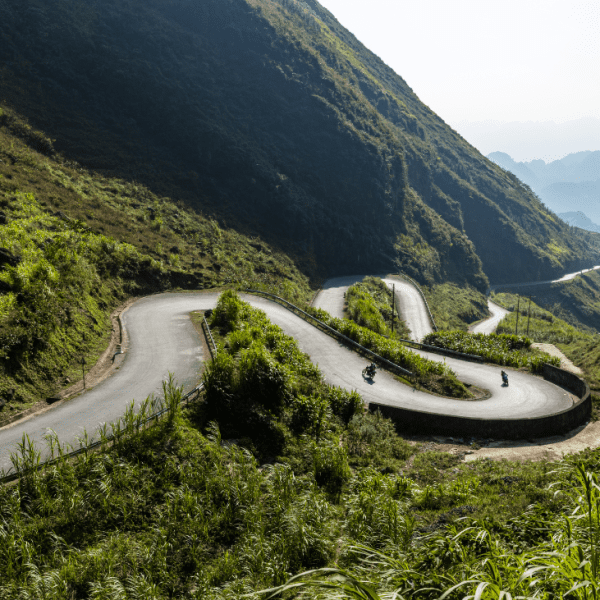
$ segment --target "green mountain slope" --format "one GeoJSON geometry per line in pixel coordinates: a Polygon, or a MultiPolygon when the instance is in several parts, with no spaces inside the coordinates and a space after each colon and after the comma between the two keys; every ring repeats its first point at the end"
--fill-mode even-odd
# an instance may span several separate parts
{"type": "Polygon", "coordinates": [[[113,178],[104,178],[73,165],[59,156],[51,159],[30,149],[15,133],[27,138],[31,145],[51,147],[51,141],[22,121],[16,114],[0,110],[0,425],[16,414],[64,388],[67,377],[76,380],[81,376],[81,357],[91,365],[106,348],[111,328],[109,313],[126,298],[179,287],[194,289],[220,286],[263,287],[302,302],[311,295],[308,281],[289,258],[256,237],[246,237],[163,197],[157,197],[141,185],[113,178]]]}
{"type": "Polygon", "coordinates": [[[0,0],[0,99],[17,108],[56,141],[56,148],[72,159],[107,174],[136,179],[156,193],[180,199],[239,228],[262,233],[299,257],[311,257],[331,273],[400,267],[423,282],[452,281],[485,290],[488,276],[493,282],[547,277],[592,261],[599,247],[595,236],[580,232],[572,233],[515,178],[483,157],[422,103],[402,79],[365,48],[316,2],[257,0],[102,0],[57,0],[53,2],[0,0]]]}

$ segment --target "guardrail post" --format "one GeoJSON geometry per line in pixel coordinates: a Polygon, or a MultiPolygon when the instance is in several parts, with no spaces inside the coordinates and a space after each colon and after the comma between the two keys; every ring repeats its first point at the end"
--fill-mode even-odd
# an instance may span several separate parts
{"type": "Polygon", "coordinates": [[[213,361],[217,354],[217,347],[216,345],[206,318],[205,313],[203,316],[203,324],[206,329],[207,334],[207,338],[209,342],[209,350],[213,359],[213,361]]]}

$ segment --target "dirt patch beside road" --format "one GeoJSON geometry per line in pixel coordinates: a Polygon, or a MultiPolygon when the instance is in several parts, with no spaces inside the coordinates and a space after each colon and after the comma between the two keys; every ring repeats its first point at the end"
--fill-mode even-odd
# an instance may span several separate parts
{"type": "Polygon", "coordinates": [[[529,440],[475,440],[437,436],[406,436],[408,443],[422,443],[422,450],[434,450],[459,455],[466,462],[482,459],[518,461],[553,461],[562,459],[566,455],[575,454],[585,450],[600,447],[600,421],[585,424],[563,435],[529,440]]]}
{"type": "Polygon", "coordinates": [[[575,366],[573,362],[564,355],[557,347],[552,344],[544,343],[533,343],[530,347],[538,349],[551,355],[552,356],[558,357],[561,361],[560,367],[577,375],[582,376],[583,372],[579,367],[575,366]]]}

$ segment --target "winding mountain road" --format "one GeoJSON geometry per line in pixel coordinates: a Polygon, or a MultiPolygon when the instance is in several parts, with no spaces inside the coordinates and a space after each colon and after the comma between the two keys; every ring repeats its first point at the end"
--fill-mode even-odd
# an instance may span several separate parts
{"type": "MultiPolygon", "coordinates": [[[[9,469],[10,456],[25,433],[43,449],[43,436],[51,429],[57,433],[60,440],[77,446],[77,439],[85,430],[92,435],[102,423],[118,420],[133,397],[139,402],[152,393],[159,394],[170,371],[179,383],[189,390],[197,383],[202,362],[202,341],[192,325],[189,316],[190,311],[212,308],[216,305],[218,293],[161,293],[138,301],[124,313],[123,322],[129,336],[129,348],[119,371],[92,390],[37,416],[0,429],[0,469],[9,469]]],[[[434,360],[444,360],[463,381],[484,388],[493,387],[492,397],[488,400],[472,402],[441,398],[421,392],[400,383],[387,373],[379,372],[374,384],[364,380],[361,375],[366,360],[278,304],[256,296],[242,295],[243,299],[266,312],[271,321],[297,340],[299,345],[319,367],[329,383],[358,391],[366,402],[394,405],[434,413],[441,412],[466,417],[505,418],[535,417],[559,412],[571,406],[575,398],[563,389],[543,380],[518,372],[511,373],[511,387],[503,388],[493,383],[499,383],[499,371],[497,367],[461,361],[423,352],[419,353],[434,360]]]]}
{"type": "Polygon", "coordinates": [[[554,280],[544,280],[540,281],[505,284],[497,284],[489,287],[489,292],[500,289],[522,287],[545,285],[569,281],[582,274],[600,269],[600,265],[586,269],[563,275],[562,277],[554,280]]]}
{"type": "Polygon", "coordinates": [[[502,320],[510,311],[489,300],[488,301],[488,306],[491,316],[470,327],[468,332],[475,333],[491,334],[495,332],[499,324],[502,320]]]}

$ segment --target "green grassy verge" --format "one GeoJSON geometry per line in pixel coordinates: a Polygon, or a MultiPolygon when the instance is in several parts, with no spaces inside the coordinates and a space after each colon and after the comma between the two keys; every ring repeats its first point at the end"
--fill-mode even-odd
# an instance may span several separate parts
{"type": "Polygon", "coordinates": [[[560,366],[560,359],[535,349],[530,348],[532,342],[529,338],[507,334],[474,334],[458,331],[442,331],[427,335],[422,343],[434,346],[483,357],[487,362],[514,367],[525,367],[534,372],[541,372],[543,364],[547,363],[560,366]]]}
{"type": "MultiPolygon", "coordinates": [[[[598,335],[587,330],[583,330],[563,320],[552,311],[544,309],[534,302],[529,305],[528,299],[521,298],[519,306],[519,331],[526,331],[529,323],[529,336],[534,342],[551,343],[555,345],[577,366],[581,369],[592,390],[600,391],[600,347],[598,335]]],[[[513,312],[506,316],[497,328],[499,332],[514,332],[516,325],[516,309],[519,302],[517,294],[501,293],[492,295],[493,300],[513,312]]],[[[562,314],[562,310],[558,309],[558,315],[562,314]]]]}
{"type": "Polygon", "coordinates": [[[410,336],[410,331],[403,320],[399,318],[397,304],[394,300],[392,291],[380,278],[372,277],[366,277],[363,281],[348,288],[345,296],[347,304],[346,312],[349,319],[381,335],[390,336],[407,340],[410,336]],[[394,330],[392,334],[392,306],[394,302],[394,330]]]}
{"type": "Polygon", "coordinates": [[[52,141],[31,127],[14,112],[0,109],[0,358],[0,422],[61,390],[67,378],[79,379],[81,357],[92,365],[105,348],[111,328],[109,313],[127,297],[175,288],[252,287],[269,291],[301,304],[311,298],[309,279],[299,271],[292,260],[255,237],[249,237],[185,208],[176,198],[158,197],[136,182],[110,178],[88,171],[52,152],[52,141]]]}
{"type": "Polygon", "coordinates": [[[576,340],[583,340],[590,337],[589,331],[583,331],[560,318],[550,311],[543,308],[534,302],[530,303],[528,298],[508,293],[493,293],[490,299],[512,312],[499,323],[497,333],[514,333],[518,330],[519,334],[525,334],[535,342],[550,343],[570,343],[576,340]],[[517,307],[519,311],[519,320],[517,325],[517,307]]]}
{"type": "Polygon", "coordinates": [[[540,310],[547,310],[555,317],[584,332],[595,333],[600,332],[600,274],[597,270],[578,275],[571,280],[555,283],[551,285],[525,287],[514,290],[508,290],[493,295],[501,297],[505,296],[510,306],[513,302],[516,308],[518,295],[521,295],[521,308],[528,303],[529,296],[540,310]]]}
{"type": "Polygon", "coordinates": [[[467,330],[469,325],[488,316],[487,301],[485,295],[468,286],[461,287],[453,283],[446,283],[430,286],[420,286],[426,298],[436,324],[440,330],[467,330]]]}

